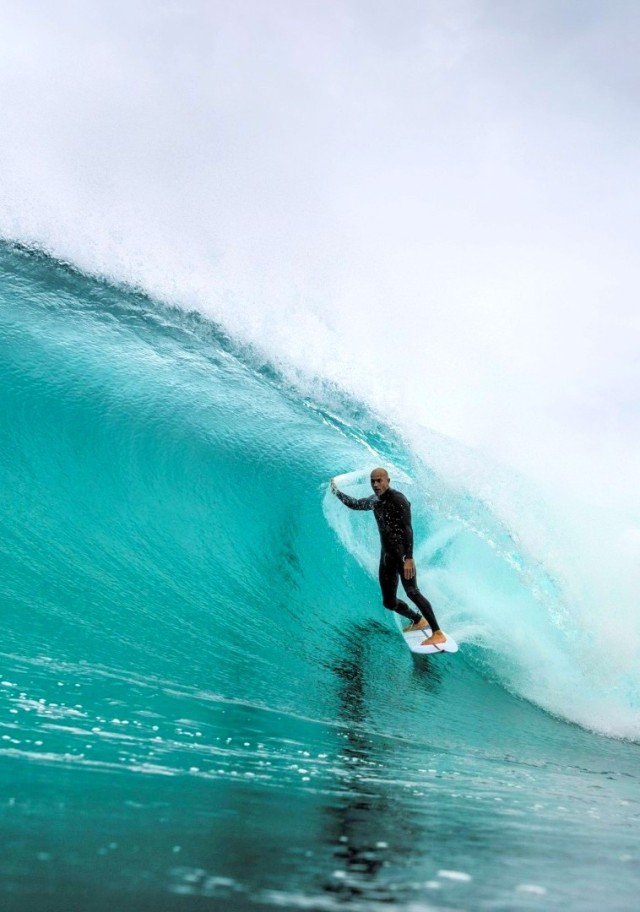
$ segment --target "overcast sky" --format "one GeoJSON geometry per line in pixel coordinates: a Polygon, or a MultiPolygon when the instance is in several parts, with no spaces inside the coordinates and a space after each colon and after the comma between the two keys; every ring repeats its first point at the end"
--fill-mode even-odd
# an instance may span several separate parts
{"type": "Polygon", "coordinates": [[[553,481],[608,485],[637,504],[637,459],[640,454],[638,272],[640,3],[619,1],[515,0],[511,2],[271,0],[223,2],[44,2],[0,2],[0,89],[3,123],[0,133],[0,231],[38,242],[89,270],[140,283],[157,295],[202,309],[283,361],[330,378],[404,421],[434,428],[553,481]]]}

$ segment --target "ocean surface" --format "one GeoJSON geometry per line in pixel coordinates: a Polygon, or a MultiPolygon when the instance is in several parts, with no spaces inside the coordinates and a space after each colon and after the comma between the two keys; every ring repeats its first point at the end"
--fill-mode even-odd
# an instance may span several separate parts
{"type": "Polygon", "coordinates": [[[3,633],[0,660],[1,908],[7,912],[58,912],[309,909],[314,910],[629,910],[640,895],[640,799],[638,667],[629,651],[597,648],[594,616],[583,616],[559,575],[525,547],[485,501],[411,449],[400,433],[360,403],[328,385],[297,387],[254,349],[240,344],[203,316],[166,306],[134,290],[100,281],[32,249],[4,244],[0,249],[0,606],[3,633]],[[376,532],[371,516],[347,511],[327,492],[330,477],[342,472],[344,490],[365,492],[367,472],[378,463],[389,467],[393,483],[412,500],[419,578],[443,625],[460,643],[459,654],[414,658],[405,647],[392,616],[381,607],[375,576],[376,532]]]}

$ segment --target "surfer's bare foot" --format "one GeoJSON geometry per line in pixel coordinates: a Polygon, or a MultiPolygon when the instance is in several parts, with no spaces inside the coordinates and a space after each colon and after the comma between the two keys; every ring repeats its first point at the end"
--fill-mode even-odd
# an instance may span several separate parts
{"type": "Polygon", "coordinates": [[[420,618],[420,621],[414,622],[403,628],[403,633],[418,631],[428,627],[428,624],[425,618],[420,618]]]}
{"type": "Polygon", "coordinates": [[[437,630],[429,637],[423,641],[420,645],[423,646],[435,645],[439,645],[446,642],[446,637],[441,630],[437,630]]]}

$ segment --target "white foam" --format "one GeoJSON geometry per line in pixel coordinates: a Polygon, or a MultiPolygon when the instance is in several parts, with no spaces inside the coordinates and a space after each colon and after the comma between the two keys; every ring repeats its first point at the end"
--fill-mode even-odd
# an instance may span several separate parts
{"type": "Polygon", "coordinates": [[[472,879],[471,875],[466,872],[446,869],[438,870],[437,876],[443,879],[460,882],[470,882],[472,879]]]}

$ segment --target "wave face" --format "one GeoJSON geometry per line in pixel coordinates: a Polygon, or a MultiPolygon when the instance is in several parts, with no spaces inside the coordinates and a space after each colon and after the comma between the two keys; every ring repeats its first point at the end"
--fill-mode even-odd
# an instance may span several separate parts
{"type": "Polygon", "coordinates": [[[592,621],[578,613],[562,577],[533,557],[497,513],[442,468],[463,458],[433,434],[433,465],[420,460],[395,431],[358,403],[327,387],[297,389],[251,349],[242,349],[208,320],[85,276],[43,255],[5,245],[1,250],[0,306],[2,647],[0,775],[7,800],[2,878],[7,909],[105,907],[210,908],[437,908],[532,907],[630,908],[640,885],[630,866],[640,847],[631,819],[637,803],[638,678],[628,650],[594,653],[592,621]],[[462,645],[459,655],[413,660],[379,600],[375,575],[376,535],[371,517],[346,511],[327,491],[327,480],[339,470],[358,468],[343,483],[355,494],[372,464],[384,463],[412,501],[421,579],[443,625],[462,645]]]}

